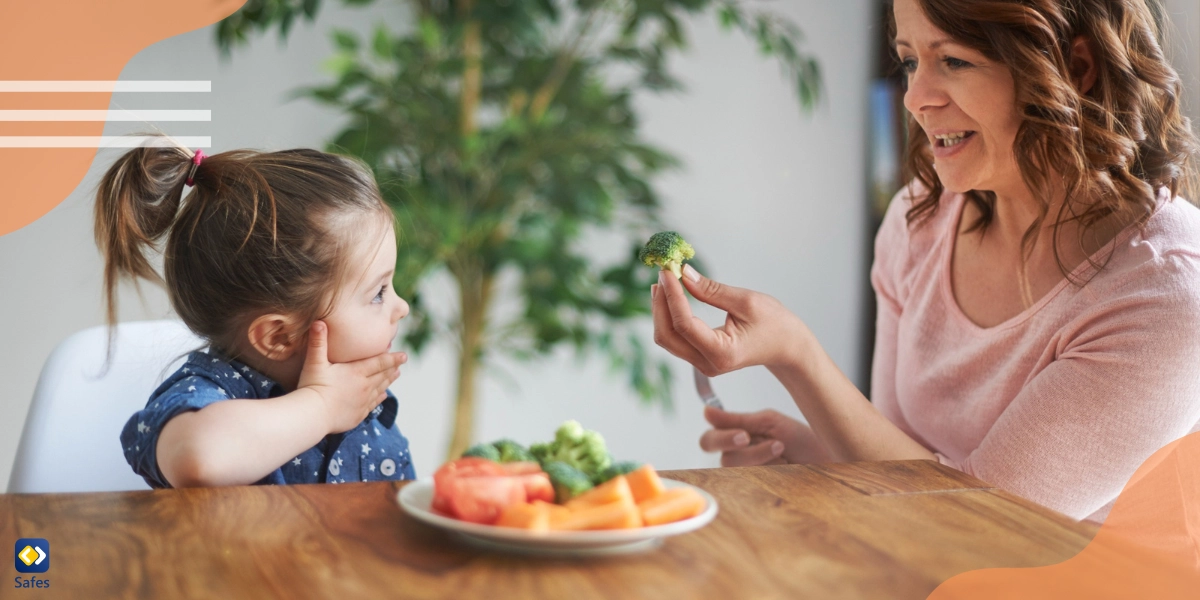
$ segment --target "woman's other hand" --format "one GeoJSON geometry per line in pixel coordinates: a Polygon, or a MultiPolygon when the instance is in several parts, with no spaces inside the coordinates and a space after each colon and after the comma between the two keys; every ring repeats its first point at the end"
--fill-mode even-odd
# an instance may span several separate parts
{"type": "Polygon", "coordinates": [[[677,280],[667,271],[660,272],[659,283],[652,287],[652,306],[655,343],[688,362],[710,377],[755,365],[772,366],[791,359],[788,350],[805,326],[775,298],[755,291],[725,285],[703,277],[689,265],[685,265],[682,280],[677,280]],[[683,286],[698,300],[727,312],[725,324],[713,329],[693,315],[683,286]]]}
{"type": "Polygon", "coordinates": [[[700,437],[700,447],[707,452],[721,452],[721,465],[725,467],[828,462],[832,460],[812,431],[806,424],[773,410],[765,410],[753,413],[734,413],[706,406],[705,419],[714,426],[700,437]]]}

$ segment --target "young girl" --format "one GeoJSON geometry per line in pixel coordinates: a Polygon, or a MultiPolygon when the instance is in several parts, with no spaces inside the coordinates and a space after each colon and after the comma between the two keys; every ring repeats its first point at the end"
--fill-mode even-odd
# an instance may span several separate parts
{"type": "Polygon", "coordinates": [[[110,326],[116,319],[115,285],[122,276],[164,282],[174,309],[189,328],[209,343],[207,350],[190,353],[182,367],[164,381],[126,425],[120,437],[127,461],[153,488],[170,487],[364,481],[414,478],[408,443],[395,424],[398,403],[386,387],[397,378],[407,355],[388,351],[409,306],[391,288],[397,249],[393,218],[367,168],[348,158],[305,149],[268,152],[237,150],[209,156],[166,145],[136,149],[122,156],[103,177],[97,196],[95,235],[105,259],[105,296],[110,326]],[[164,239],[163,276],[152,268],[145,253],[164,239]]]}

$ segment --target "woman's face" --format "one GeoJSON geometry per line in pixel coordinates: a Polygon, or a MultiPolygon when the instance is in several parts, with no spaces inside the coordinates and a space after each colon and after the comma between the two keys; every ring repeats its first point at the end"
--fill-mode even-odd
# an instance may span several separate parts
{"type": "Polygon", "coordinates": [[[1006,65],[988,59],[982,54],[955,41],[928,20],[917,0],[895,0],[896,50],[907,77],[907,89],[903,102],[928,137],[938,178],[947,190],[954,192],[982,190],[1006,193],[1023,183],[1012,150],[1021,119],[1016,107],[1014,79],[1006,65]]]}

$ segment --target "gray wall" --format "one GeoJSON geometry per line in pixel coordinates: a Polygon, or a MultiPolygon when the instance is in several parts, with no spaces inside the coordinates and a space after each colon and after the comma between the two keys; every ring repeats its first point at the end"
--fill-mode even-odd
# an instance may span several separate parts
{"type": "Polygon", "coordinates": [[[1200,3],[1195,0],[1165,0],[1164,3],[1170,24],[1167,34],[1169,56],[1184,81],[1184,99],[1185,109],[1192,120],[1194,128],[1200,132],[1200,3]]]}

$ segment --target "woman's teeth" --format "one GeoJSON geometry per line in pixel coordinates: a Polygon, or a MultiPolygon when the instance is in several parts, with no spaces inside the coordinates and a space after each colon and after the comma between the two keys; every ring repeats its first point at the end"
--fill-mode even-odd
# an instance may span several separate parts
{"type": "Polygon", "coordinates": [[[940,141],[943,147],[952,147],[962,142],[966,137],[970,136],[973,132],[966,131],[968,132],[962,132],[951,134],[933,136],[940,141]]]}

